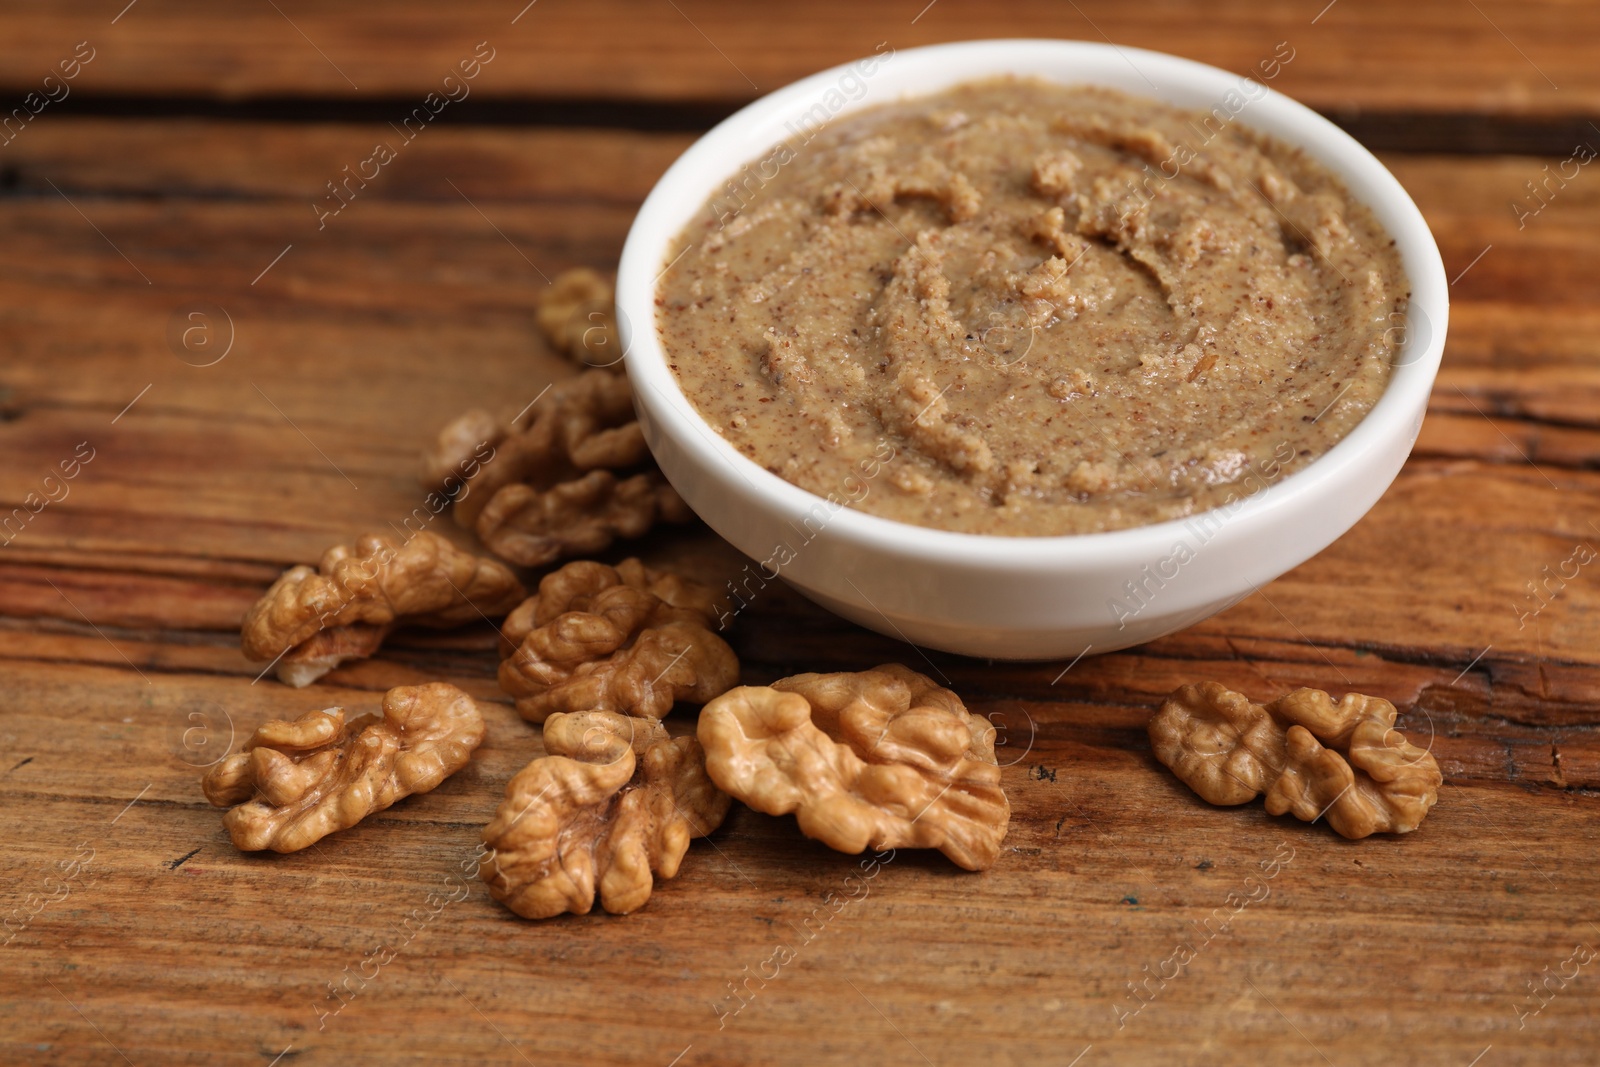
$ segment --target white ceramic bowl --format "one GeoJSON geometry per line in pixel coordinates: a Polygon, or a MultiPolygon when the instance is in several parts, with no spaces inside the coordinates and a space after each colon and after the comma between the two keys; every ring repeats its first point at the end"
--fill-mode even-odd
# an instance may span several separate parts
{"type": "Polygon", "coordinates": [[[1165,54],[1086,42],[1023,39],[963,42],[897,52],[864,78],[850,64],[825,71],[760,98],[704,135],[660,178],[631,227],[619,268],[617,303],[626,363],[647,442],[665,474],[693,510],[724,538],[766,568],[750,567],[750,596],[773,571],[819,604],[872,630],[937,649],[999,659],[1067,658],[1122,648],[1173,632],[1224,609],[1326,547],[1364,516],[1396,477],[1419,431],[1443,347],[1448,313],[1447,285],[1438,250],[1421,214],[1397,180],[1352,138],[1304,106],[1261,86],[1246,86],[1250,100],[1233,120],[1299,146],[1339,176],[1396,240],[1413,295],[1392,382],[1368,416],[1334,448],[1301,470],[1233,503],[1195,518],[1097,534],[1021,538],[955,533],[896,522],[830,503],[775,476],[737,451],[699,416],[666,365],[655,326],[654,292],[671,242],[740,165],[764,157],[799,117],[822,101],[839,114],[989,75],[1032,75],[1068,84],[1097,84],[1191,108],[1212,109],[1242,90],[1239,75],[1165,54]]]}

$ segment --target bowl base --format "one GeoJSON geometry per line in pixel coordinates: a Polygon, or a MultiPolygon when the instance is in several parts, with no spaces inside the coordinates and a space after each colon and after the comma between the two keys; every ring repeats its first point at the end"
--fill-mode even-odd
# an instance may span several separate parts
{"type": "Polygon", "coordinates": [[[890,614],[833,597],[785,578],[795,590],[831,612],[872,631],[924,648],[978,658],[1006,661],[1053,661],[1111,652],[1142,644],[1186,628],[1229,608],[1244,598],[1245,593],[1183,612],[1131,619],[1108,641],[1104,627],[1051,629],[1034,626],[988,627],[977,624],[954,626],[936,619],[890,614]]]}

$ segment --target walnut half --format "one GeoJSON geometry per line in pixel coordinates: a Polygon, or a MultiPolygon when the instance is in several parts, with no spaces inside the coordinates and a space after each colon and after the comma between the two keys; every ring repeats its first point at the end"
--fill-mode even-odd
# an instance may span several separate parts
{"type": "Polygon", "coordinates": [[[309,711],[295,721],[272,720],[260,725],[241,750],[214,766],[201,781],[204,794],[214,806],[231,808],[222,819],[237,849],[295,852],[412,794],[429,792],[465,765],[486,734],[482,715],[469,695],[445,683],[391,689],[384,697],[382,718],[368,714],[346,723],[343,708],[309,711]]]}
{"type": "Polygon", "coordinates": [[[657,522],[688,522],[694,516],[653,464],[634,410],[632,393],[627,378],[601,370],[590,370],[551,385],[516,415],[501,419],[481,410],[469,411],[446,425],[425,453],[419,477],[425,488],[444,488],[454,500],[454,517],[459,525],[473,530],[489,549],[506,560],[524,566],[542,566],[558,559],[601,551],[616,539],[639,537],[657,522]]]}
{"type": "Polygon", "coordinates": [[[727,690],[738,678],[738,662],[732,650],[710,628],[716,605],[712,593],[696,583],[644,567],[637,559],[626,560],[614,568],[592,561],[575,561],[544,577],[536,594],[510,613],[502,629],[504,659],[498,672],[501,688],[516,699],[517,711],[530,721],[540,722],[553,713],[601,709],[654,718],[665,716],[677,701],[703,702],[727,690]]]}
{"type": "Polygon", "coordinates": [[[693,515],[659,472],[646,471],[620,479],[609,470],[593,470],[577,478],[543,489],[524,483],[508,484],[495,493],[477,519],[476,529],[482,542],[496,555],[524,566],[540,566],[564,558],[602,551],[618,538],[638,538],[658,521],[685,522],[693,515]]]}
{"type": "Polygon", "coordinates": [[[598,893],[604,910],[621,915],[637,909],[651,897],[653,873],[666,880],[675,876],[692,838],[704,836],[721,825],[731,801],[706,775],[703,749],[694,737],[669,738],[660,722],[605,711],[550,715],[543,726],[547,756],[533,760],[509,782],[504,800],[482,837],[491,848],[479,866],[491,894],[519,915],[536,920],[564,913],[588,914],[598,893]]]}
{"type": "Polygon", "coordinates": [[[593,269],[581,267],[567,270],[557,276],[539,304],[536,313],[537,324],[552,347],[584,366],[606,369],[619,374],[623,371],[621,343],[616,326],[614,288],[608,279],[593,269]]]}
{"type": "Polygon", "coordinates": [[[1380,698],[1348,694],[1335,703],[1325,691],[1302,688],[1262,706],[1214,681],[1176,689],[1150,721],[1148,730],[1155,756],[1206,801],[1221,805],[1242,804],[1264,792],[1269,814],[1291,813],[1305,822],[1325,816],[1336,833],[1356,840],[1378,832],[1405,833],[1415,829],[1436,802],[1442,775],[1432,754],[1409,743],[1394,727],[1396,708],[1380,698]]]}
{"type": "Polygon", "coordinates": [[[994,753],[995,727],[967,711],[957,695],[899,664],[889,664],[860,673],[804,674],[780,680],[769,687],[738,687],[709,702],[702,710],[697,733],[706,751],[708,772],[719,787],[755,809],[774,815],[796,812],[801,831],[839,851],[854,853],[870,848],[932,847],[968,870],[988,869],[995,861],[1011,815],[994,753]]]}
{"type": "Polygon", "coordinates": [[[501,617],[526,595],[524,588],[512,572],[498,561],[476,557],[429,531],[418,531],[407,542],[385,535],[364,535],[355,544],[330,547],[316,569],[301,565],[286,571],[248,611],[242,624],[241,643],[246,658],[258,661],[276,660],[278,678],[297,688],[310,683],[345,659],[371,655],[394,625],[406,624],[451,628],[484,617],[501,617]]]}

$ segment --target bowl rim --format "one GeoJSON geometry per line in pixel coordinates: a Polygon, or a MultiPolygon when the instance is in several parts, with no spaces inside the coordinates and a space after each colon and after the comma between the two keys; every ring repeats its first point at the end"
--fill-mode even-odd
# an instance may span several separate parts
{"type": "MultiPolygon", "coordinates": [[[[696,431],[675,436],[702,468],[721,463],[792,521],[811,515],[830,500],[777,476],[735,448],[695,408],[668,367],[656,321],[655,286],[668,267],[665,251],[722,182],[780,138],[769,129],[801,103],[811,103],[861,61],[856,59],[803,78],[752,101],[696,140],[659,178],[631,225],[619,264],[616,294],[623,358],[640,403],[696,431]]],[[[1246,530],[1277,514],[1311,505],[1327,485],[1351,474],[1369,448],[1380,448],[1399,423],[1426,409],[1444,346],[1448,320],[1448,286],[1437,245],[1420,210],[1395,176],[1358,141],[1318,113],[1255,79],[1249,80],[1265,94],[1252,99],[1237,121],[1257,131],[1261,111],[1275,120],[1269,133],[1333,170],[1347,186],[1359,183],[1380,195],[1357,197],[1380,217],[1398,249],[1409,288],[1408,321],[1419,313],[1426,330],[1409,330],[1384,390],[1368,414],[1329,450],[1302,468],[1244,497],[1224,522],[1246,530]]],[[[820,534],[915,560],[935,562],[954,560],[996,571],[1150,558],[1167,551],[1190,523],[1230,505],[1226,503],[1176,519],[1106,531],[1024,536],[953,531],[881,517],[846,505],[833,507],[820,534]]],[[[1159,70],[1157,92],[1201,89],[1213,100],[1247,80],[1225,70],[1175,55],[1101,42],[1040,38],[1001,38],[931,45],[889,52],[897,71],[917,63],[920,85],[889,96],[867,94],[834,112],[831,121],[867,107],[927,95],[963,82],[1012,72],[1003,61],[1021,50],[1069,66],[1086,55],[1133,65],[1136,58],[1159,70]],[[991,57],[988,71],[949,72],[974,55],[991,57]]],[[[1020,73],[1070,84],[1105,84],[1094,77],[1055,78],[1030,69],[1020,73]]]]}

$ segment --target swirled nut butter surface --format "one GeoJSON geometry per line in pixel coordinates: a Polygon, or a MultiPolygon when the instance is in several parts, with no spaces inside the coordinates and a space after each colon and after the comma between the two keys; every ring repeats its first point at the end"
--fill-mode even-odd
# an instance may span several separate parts
{"type": "Polygon", "coordinates": [[[822,127],[790,126],[796,136],[738,172],[679,237],[657,295],[659,331],[669,365],[699,413],[743,453],[795,485],[887,518],[948,530],[1001,535],[1053,535],[1115,529],[1171,519],[1230,504],[1322,455],[1368,413],[1388,380],[1409,292],[1392,239],[1327,169],[1294,149],[1225,119],[1228,111],[1190,112],[1104,89],[1002,78],[852,113],[822,127]]]}

